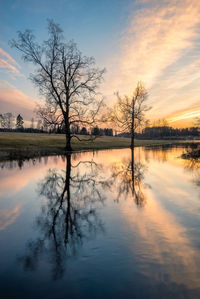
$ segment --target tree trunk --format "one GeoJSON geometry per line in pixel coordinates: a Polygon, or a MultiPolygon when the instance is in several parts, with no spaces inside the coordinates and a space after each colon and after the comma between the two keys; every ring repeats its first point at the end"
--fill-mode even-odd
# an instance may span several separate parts
{"type": "Polygon", "coordinates": [[[72,151],[71,142],[71,134],[70,130],[69,117],[69,108],[67,105],[67,109],[65,117],[65,122],[66,138],[66,151],[72,151]]]}
{"type": "Polygon", "coordinates": [[[132,187],[131,189],[132,191],[132,195],[135,196],[135,172],[134,157],[134,148],[135,147],[131,148],[131,175],[132,183],[131,181],[132,185],[131,183],[132,187]]]}
{"type": "Polygon", "coordinates": [[[72,225],[71,220],[71,210],[70,193],[70,189],[71,171],[71,154],[67,154],[66,158],[67,158],[66,170],[66,174],[65,187],[67,191],[67,208],[65,220],[66,227],[65,234],[65,245],[69,240],[69,236],[70,230],[72,234],[72,230],[71,225],[72,225]]]}
{"type": "Polygon", "coordinates": [[[135,145],[134,140],[134,128],[131,133],[131,149],[133,150],[135,145]]]}
{"type": "Polygon", "coordinates": [[[134,100],[133,98],[132,103],[132,113],[131,128],[131,149],[134,149],[134,134],[135,136],[134,132],[135,134],[134,130],[134,128],[135,122],[134,124],[135,119],[134,110],[135,106],[133,105],[135,105],[134,100]]]}
{"type": "Polygon", "coordinates": [[[69,132],[66,132],[65,137],[66,135],[66,151],[72,151],[71,142],[71,136],[69,132]]]}

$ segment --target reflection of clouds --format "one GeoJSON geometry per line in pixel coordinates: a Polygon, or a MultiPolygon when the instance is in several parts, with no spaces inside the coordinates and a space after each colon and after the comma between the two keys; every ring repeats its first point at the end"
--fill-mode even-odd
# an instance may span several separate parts
{"type": "MultiPolygon", "coordinates": [[[[32,160],[24,162],[24,165],[20,171],[17,163],[1,163],[1,168],[2,166],[0,177],[0,209],[1,207],[0,216],[0,229],[4,229],[15,222],[20,215],[20,208],[24,203],[27,199],[22,197],[17,195],[29,186],[28,185],[39,179],[39,177],[42,177],[49,165],[50,166],[55,165],[51,158],[47,166],[45,163],[47,157],[41,158],[41,165],[38,159],[38,163],[34,164],[32,160]],[[15,198],[21,197],[19,200],[15,198]]],[[[58,163],[57,167],[61,167],[66,164],[59,156],[58,163]]]]}
{"type": "MultiPolygon", "coordinates": [[[[164,200],[168,202],[172,202],[177,207],[186,211],[188,215],[194,215],[195,217],[199,217],[199,209],[198,190],[195,189],[191,183],[192,173],[185,170],[185,161],[181,157],[184,148],[180,147],[178,148],[173,148],[168,151],[167,158],[167,162],[163,163],[161,158],[157,159],[154,150],[148,150],[149,168],[149,181],[152,186],[154,192],[158,198],[164,198],[164,200]]],[[[146,149],[145,151],[144,160],[146,157],[146,149]]],[[[158,151],[158,156],[161,155],[158,151]]]]}
{"type": "Polygon", "coordinates": [[[16,220],[20,214],[20,206],[17,206],[12,209],[10,210],[5,209],[7,210],[0,210],[0,230],[3,230],[16,221],[16,220]]]}
{"type": "Polygon", "coordinates": [[[118,192],[116,199],[117,203],[121,198],[127,199],[125,198],[132,198],[137,206],[142,207],[146,204],[146,200],[145,189],[146,186],[143,181],[144,179],[144,174],[147,169],[146,165],[140,162],[140,159],[138,162],[134,162],[134,151],[133,151],[131,156],[128,160],[128,158],[124,159],[119,163],[114,163],[112,166],[112,179],[114,180],[117,192],[118,192]]]}
{"type": "Polygon", "coordinates": [[[193,177],[193,182],[194,182],[196,186],[200,187],[200,149],[199,145],[194,145],[190,148],[187,148],[186,152],[183,153],[183,158],[185,169],[191,173],[192,173],[193,177]]]}
{"type": "MultiPolygon", "coordinates": [[[[143,254],[140,261],[142,270],[144,275],[148,276],[149,280],[160,280],[164,282],[164,276],[167,275],[170,282],[183,283],[189,288],[194,288],[199,287],[200,272],[198,264],[200,256],[199,252],[193,245],[190,239],[187,235],[187,229],[179,224],[173,215],[162,207],[153,195],[152,191],[148,189],[148,201],[146,206],[142,211],[142,213],[135,213],[133,218],[133,212],[129,209],[130,202],[125,203],[122,207],[122,211],[124,214],[124,219],[128,224],[136,236],[137,242],[137,250],[144,253],[143,254]],[[151,269],[154,265],[157,269],[156,273],[151,269]]],[[[136,254],[134,244],[133,245],[134,254],[136,254]]]]}
{"type": "MultiPolygon", "coordinates": [[[[194,241],[197,236],[196,228],[192,227],[199,215],[199,202],[197,198],[197,193],[190,181],[192,174],[184,169],[184,159],[176,159],[182,154],[182,148],[171,149],[163,154],[168,163],[163,163],[162,150],[153,151],[142,148],[135,148],[135,162],[148,160],[148,171],[144,178],[144,183],[150,184],[152,189],[145,188],[147,199],[144,209],[136,209],[130,193],[125,200],[121,200],[118,205],[122,215],[115,214],[113,200],[118,196],[116,184],[111,185],[106,197],[111,200],[106,202],[111,206],[112,212],[117,218],[122,216],[126,229],[130,227],[127,237],[128,241],[125,241],[125,234],[119,241],[128,246],[132,240],[131,248],[140,268],[139,272],[145,275],[152,284],[155,280],[157,286],[161,281],[170,287],[175,283],[184,285],[187,289],[198,287],[200,276],[198,267],[200,258],[199,251],[193,244],[189,234],[194,241]],[[188,218],[184,219],[186,213],[188,218]],[[192,232],[186,227],[189,226],[192,232]]],[[[80,240],[78,233],[82,233],[83,240],[91,237],[92,228],[96,228],[95,224],[101,224],[95,216],[96,201],[93,195],[98,194],[92,191],[93,181],[95,184],[97,177],[101,187],[97,189],[101,191],[100,196],[106,189],[101,183],[111,176],[113,163],[116,162],[120,171],[124,172],[124,165],[130,156],[130,149],[121,149],[119,150],[105,151],[94,153],[82,153],[78,155],[72,155],[73,166],[78,165],[78,167],[72,167],[72,173],[70,173],[71,187],[71,204],[69,214],[72,218],[67,222],[65,218],[68,206],[66,192],[65,199],[61,205],[58,199],[64,189],[66,160],[60,157],[55,158],[49,157],[47,165],[45,162],[46,158],[41,159],[41,164],[37,163],[33,164],[25,162],[21,170],[11,169],[2,169],[2,178],[9,181],[0,181],[2,188],[7,185],[6,192],[11,195],[13,190],[8,191],[8,182],[14,182],[17,171],[24,183],[19,190],[23,190],[30,182],[39,181],[44,187],[42,194],[45,198],[44,205],[38,218],[37,218],[42,238],[30,243],[28,249],[33,251],[33,256],[37,249],[39,258],[42,241],[44,245],[44,254],[48,251],[51,256],[50,263],[65,262],[65,244],[63,240],[65,228],[68,222],[73,228],[72,240],[74,236],[80,240]],[[57,252],[61,251],[62,260],[59,260],[59,255],[55,253],[53,232],[57,232],[57,252]],[[80,160],[91,160],[91,157],[95,163],[91,164],[79,164],[80,160]],[[89,218],[91,226],[88,231],[85,223],[89,218]],[[96,163],[103,163],[103,168],[96,168],[96,163]],[[51,220],[58,214],[54,227],[51,220]],[[86,171],[90,177],[82,176],[86,171]],[[78,223],[78,231],[73,225],[78,223]],[[48,168],[55,169],[47,173],[48,168]],[[89,177],[91,186],[89,186],[87,181],[89,177]],[[91,165],[95,166],[91,173],[91,165]]],[[[13,209],[6,207],[0,217],[0,223],[3,228],[14,222],[20,211],[19,205],[15,204],[13,209]]],[[[28,254],[23,261],[30,261],[28,254]]],[[[103,206],[99,215],[104,213],[103,206]]],[[[126,181],[129,185],[131,177],[126,181]]],[[[19,191],[15,191],[15,198],[19,191]]],[[[143,183],[140,189],[144,190],[143,183]]],[[[67,240],[71,240],[69,234],[67,240]]]]}
{"type": "Polygon", "coordinates": [[[36,219],[36,225],[39,235],[35,240],[29,240],[27,247],[27,253],[19,258],[25,269],[30,270],[35,269],[44,252],[52,262],[52,273],[54,279],[61,278],[65,271],[67,258],[74,255],[78,252],[78,248],[84,243],[84,240],[88,239],[100,232],[104,232],[103,224],[98,215],[97,207],[98,203],[102,204],[104,200],[103,190],[109,189],[109,182],[104,180],[101,175],[102,167],[93,161],[80,161],[75,164],[71,165],[71,154],[66,155],[66,162],[65,169],[60,170],[54,169],[50,169],[42,180],[38,182],[38,194],[45,199],[40,212],[36,219]]]}

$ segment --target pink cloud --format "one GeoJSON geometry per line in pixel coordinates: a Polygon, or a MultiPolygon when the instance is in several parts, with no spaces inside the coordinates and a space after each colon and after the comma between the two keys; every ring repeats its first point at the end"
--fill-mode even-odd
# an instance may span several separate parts
{"type": "Polygon", "coordinates": [[[5,88],[0,86],[0,99],[1,113],[10,112],[17,114],[21,113],[26,119],[30,119],[32,117],[34,109],[35,109],[35,101],[22,92],[20,90],[16,89],[5,88]]]}

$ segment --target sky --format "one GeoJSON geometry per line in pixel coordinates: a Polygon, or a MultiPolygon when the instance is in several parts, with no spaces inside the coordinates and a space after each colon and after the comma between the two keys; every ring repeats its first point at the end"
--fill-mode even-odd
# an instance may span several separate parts
{"type": "Polygon", "coordinates": [[[151,107],[147,116],[152,123],[160,119],[166,119],[171,127],[184,127],[194,125],[194,118],[200,115],[200,0],[72,0],[30,0],[0,0],[0,113],[12,112],[16,116],[20,113],[26,121],[30,120],[34,115],[34,109],[37,103],[42,103],[43,99],[29,79],[30,72],[34,72],[34,67],[28,63],[24,63],[19,52],[9,46],[9,40],[17,37],[17,31],[23,31],[27,29],[32,29],[39,43],[45,40],[47,33],[47,19],[52,19],[62,27],[66,40],[74,40],[83,54],[87,56],[93,56],[96,60],[96,64],[101,68],[106,67],[106,73],[100,90],[107,104],[111,106],[115,103],[116,99],[115,93],[118,92],[122,95],[131,95],[138,81],[142,81],[147,89],[149,96],[146,104],[151,107]]]}

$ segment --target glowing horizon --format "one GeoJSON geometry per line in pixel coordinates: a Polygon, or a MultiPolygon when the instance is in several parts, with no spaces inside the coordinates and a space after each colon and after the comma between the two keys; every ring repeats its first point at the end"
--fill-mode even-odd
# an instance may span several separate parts
{"type": "Polygon", "coordinates": [[[37,38],[40,42],[46,38],[46,18],[52,18],[61,25],[68,40],[73,37],[85,55],[95,57],[99,66],[107,69],[105,80],[100,90],[109,105],[112,106],[116,100],[114,94],[117,90],[121,94],[131,95],[138,81],[143,81],[149,93],[148,105],[152,107],[146,117],[152,121],[165,118],[172,127],[194,126],[194,118],[200,116],[200,56],[198,52],[198,45],[200,22],[200,0],[179,0],[173,1],[167,0],[163,1],[155,0],[140,0],[110,1],[109,4],[104,0],[102,4],[96,3],[91,4],[89,0],[85,1],[85,7],[80,0],[75,0],[71,7],[68,2],[59,1],[59,6],[57,12],[53,2],[46,7],[46,0],[41,4],[37,0],[32,10],[25,1],[19,2],[15,0],[12,6],[6,3],[2,4],[0,25],[4,31],[0,40],[0,99],[1,113],[10,112],[16,115],[20,112],[28,122],[32,118],[35,104],[42,100],[32,85],[27,79],[33,68],[30,64],[24,63],[16,50],[9,47],[8,41],[16,36],[17,29],[23,31],[28,28],[33,29],[37,38]],[[63,13],[67,8],[70,12],[70,21],[65,20],[63,13]],[[80,21],[77,25],[77,15],[80,21]],[[29,14],[29,20],[25,17],[29,14]]]}

